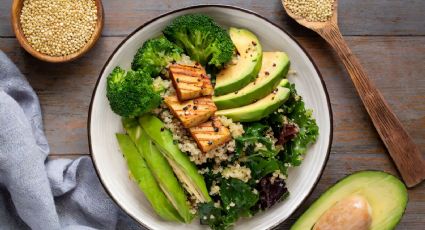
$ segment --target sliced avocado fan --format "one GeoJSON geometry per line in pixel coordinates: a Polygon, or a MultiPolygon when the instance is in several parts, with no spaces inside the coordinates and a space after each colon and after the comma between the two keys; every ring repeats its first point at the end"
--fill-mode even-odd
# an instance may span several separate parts
{"type": "Polygon", "coordinates": [[[262,63],[262,48],[259,39],[251,32],[245,29],[229,28],[229,34],[238,52],[238,56],[236,57],[217,74],[215,88],[215,95],[222,95],[236,91],[242,88],[251,82],[258,74],[262,63]]]}
{"type": "Polygon", "coordinates": [[[266,96],[271,93],[274,88],[276,88],[282,78],[284,78],[287,74],[290,66],[290,62],[289,58],[286,53],[282,52],[264,52],[263,55],[261,69],[257,77],[246,86],[239,90],[225,95],[219,96],[215,96],[212,98],[218,109],[224,109],[235,108],[250,104],[266,96]]]}

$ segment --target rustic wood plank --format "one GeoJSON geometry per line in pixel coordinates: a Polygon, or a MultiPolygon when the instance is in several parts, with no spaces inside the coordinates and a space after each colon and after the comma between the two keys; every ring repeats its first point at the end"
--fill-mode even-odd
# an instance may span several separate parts
{"type": "MultiPolygon", "coordinates": [[[[44,116],[46,133],[50,143],[53,154],[88,154],[86,123],[88,108],[92,91],[98,75],[107,58],[123,38],[116,37],[112,38],[101,38],[96,46],[83,58],[74,62],[57,65],[41,62],[28,55],[13,38],[0,38],[0,49],[6,52],[28,78],[40,97],[44,116]]],[[[385,149],[373,127],[344,69],[329,47],[321,39],[301,37],[297,38],[313,57],[324,77],[331,99],[334,115],[334,126],[335,130],[332,151],[327,167],[320,182],[312,195],[300,210],[303,210],[328,187],[347,174],[358,170],[369,169],[382,170],[396,174],[395,168],[385,153],[385,149]]],[[[361,62],[371,78],[384,95],[393,109],[424,153],[425,147],[425,80],[423,76],[423,63],[419,60],[425,60],[425,37],[346,37],[348,43],[361,62]]],[[[409,191],[410,201],[405,215],[398,229],[420,229],[425,222],[422,218],[425,214],[425,183],[409,191]]],[[[299,215],[299,211],[278,229],[287,229],[299,215]]]]}
{"type": "MultiPolygon", "coordinates": [[[[281,5],[280,0],[265,0],[261,1],[247,0],[236,0],[232,1],[224,0],[188,0],[184,1],[162,0],[147,0],[143,1],[125,0],[116,1],[112,0],[103,0],[105,12],[105,26],[103,34],[106,36],[114,36],[127,35],[144,22],[159,15],[172,10],[187,6],[201,4],[218,4],[233,5],[252,10],[266,17],[296,35],[312,35],[306,30],[301,28],[284,13],[281,5]]],[[[368,0],[341,0],[339,8],[339,18],[341,30],[344,35],[425,35],[425,21],[423,16],[425,11],[425,1],[421,0],[376,0],[372,1],[368,0]]],[[[10,0],[0,0],[0,36],[14,36],[10,26],[10,0]]]]}

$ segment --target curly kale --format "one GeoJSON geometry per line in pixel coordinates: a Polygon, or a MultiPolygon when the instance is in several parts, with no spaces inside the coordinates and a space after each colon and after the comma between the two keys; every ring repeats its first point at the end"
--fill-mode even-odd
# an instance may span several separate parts
{"type": "Polygon", "coordinates": [[[284,146],[283,154],[283,158],[284,162],[289,163],[294,166],[299,166],[302,161],[302,155],[305,154],[309,145],[310,144],[315,142],[319,134],[319,128],[317,125],[316,121],[312,116],[312,110],[306,109],[305,104],[302,99],[297,93],[294,84],[289,85],[291,95],[287,102],[282,106],[283,112],[290,122],[295,123],[298,127],[298,133],[291,141],[287,142],[284,146]]]}
{"type": "Polygon", "coordinates": [[[220,189],[221,207],[215,207],[213,202],[200,204],[199,209],[199,213],[201,224],[208,225],[213,229],[217,230],[220,229],[227,229],[237,221],[241,217],[245,217],[252,216],[255,211],[252,210],[259,200],[259,196],[258,193],[253,192],[252,188],[244,182],[238,179],[231,178],[229,179],[225,179],[221,182],[220,189]]]}
{"type": "Polygon", "coordinates": [[[153,80],[149,74],[142,71],[133,71],[131,70],[127,72],[119,67],[116,67],[110,74],[107,79],[107,97],[110,103],[112,110],[117,114],[123,117],[134,117],[149,112],[160,105],[161,101],[161,97],[159,93],[160,89],[156,89],[153,84],[153,80]]]}
{"type": "Polygon", "coordinates": [[[227,31],[215,23],[212,18],[201,14],[189,14],[178,17],[168,26],[164,29],[163,33],[168,39],[184,49],[187,54],[194,60],[204,65],[211,65],[219,68],[232,59],[234,51],[234,45],[227,31]]]}
{"type": "Polygon", "coordinates": [[[180,60],[184,49],[182,49],[162,36],[158,38],[152,39],[146,41],[141,48],[139,48],[133,59],[132,64],[132,69],[140,71],[141,70],[149,74],[153,77],[158,76],[163,69],[171,62],[180,60]]]}

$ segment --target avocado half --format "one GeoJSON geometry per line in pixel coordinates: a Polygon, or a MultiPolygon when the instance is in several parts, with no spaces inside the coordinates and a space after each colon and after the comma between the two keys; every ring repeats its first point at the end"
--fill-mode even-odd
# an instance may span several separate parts
{"type": "Polygon", "coordinates": [[[382,230],[393,229],[397,225],[401,218],[407,205],[408,197],[407,190],[404,184],[397,178],[387,173],[378,171],[360,171],[346,177],[331,187],[316,200],[300,217],[291,228],[291,230],[301,230],[312,229],[315,224],[326,211],[331,208],[334,204],[343,199],[352,195],[358,195],[364,197],[371,207],[371,214],[372,220],[370,230],[382,230]]]}
{"type": "Polygon", "coordinates": [[[231,62],[235,64],[229,64],[217,74],[215,88],[215,95],[222,95],[236,91],[242,88],[251,82],[256,77],[260,70],[262,61],[262,47],[257,37],[251,32],[245,29],[229,28],[229,34],[238,52],[238,58],[234,58],[231,62]]]}
{"type": "Polygon", "coordinates": [[[282,52],[264,52],[263,55],[261,69],[256,79],[243,88],[235,92],[220,96],[213,96],[213,100],[216,105],[219,109],[225,109],[234,108],[246,105],[255,102],[255,101],[264,97],[271,93],[274,88],[278,85],[281,79],[285,77],[288,72],[290,64],[290,60],[286,53],[282,52]]]}

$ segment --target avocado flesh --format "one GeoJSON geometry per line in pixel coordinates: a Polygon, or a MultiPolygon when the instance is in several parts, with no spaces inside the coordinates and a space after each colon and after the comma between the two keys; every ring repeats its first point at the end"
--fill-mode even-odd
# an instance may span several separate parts
{"type": "Polygon", "coordinates": [[[215,115],[220,116],[224,116],[230,118],[234,121],[244,122],[248,122],[257,121],[267,116],[271,113],[278,109],[290,96],[290,90],[282,86],[278,86],[272,93],[254,103],[244,106],[237,108],[228,109],[224,110],[220,110],[215,113],[215,115]]]}
{"type": "Polygon", "coordinates": [[[190,205],[187,204],[187,198],[183,188],[175,176],[172,168],[165,157],[159,151],[142,128],[142,127],[138,125],[137,119],[130,118],[126,118],[122,120],[123,125],[132,141],[133,141],[146,163],[152,174],[155,178],[159,186],[171,203],[186,223],[190,223],[194,216],[190,213],[190,205]]]}
{"type": "Polygon", "coordinates": [[[262,62],[262,47],[257,37],[251,32],[245,29],[229,28],[229,34],[239,54],[239,57],[234,59],[231,64],[228,65],[217,74],[215,88],[215,95],[222,95],[239,90],[251,82],[256,77],[260,70],[262,62]]]}
{"type": "Polygon", "coordinates": [[[153,115],[148,114],[140,117],[139,122],[143,129],[155,144],[155,145],[168,161],[174,172],[181,183],[188,193],[196,197],[197,200],[202,203],[211,201],[211,197],[209,196],[203,176],[198,171],[194,163],[190,161],[189,157],[179,149],[179,147],[174,142],[171,132],[165,128],[163,123],[160,119],[153,115]]]}
{"type": "Polygon", "coordinates": [[[291,230],[300,230],[311,229],[323,214],[337,202],[349,196],[354,194],[363,196],[368,202],[372,210],[372,221],[370,230],[380,230],[393,229],[400,220],[404,212],[408,200],[408,196],[406,188],[400,180],[389,174],[377,171],[361,171],[348,176],[343,179],[334,185],[318,198],[296,222],[291,228],[291,230]]]}
{"type": "Polygon", "coordinates": [[[283,52],[264,52],[263,55],[261,69],[256,79],[243,88],[235,92],[220,96],[215,96],[212,98],[218,109],[227,109],[239,107],[249,104],[270,94],[274,88],[278,85],[280,80],[285,77],[288,72],[290,65],[289,57],[283,52]]]}
{"type": "Polygon", "coordinates": [[[139,152],[137,148],[129,136],[124,134],[116,134],[116,137],[122,152],[125,158],[132,177],[142,191],[149,202],[157,214],[165,220],[183,222],[181,217],[174,207],[170,202],[164,193],[161,189],[153,175],[142,156],[139,152]]]}

